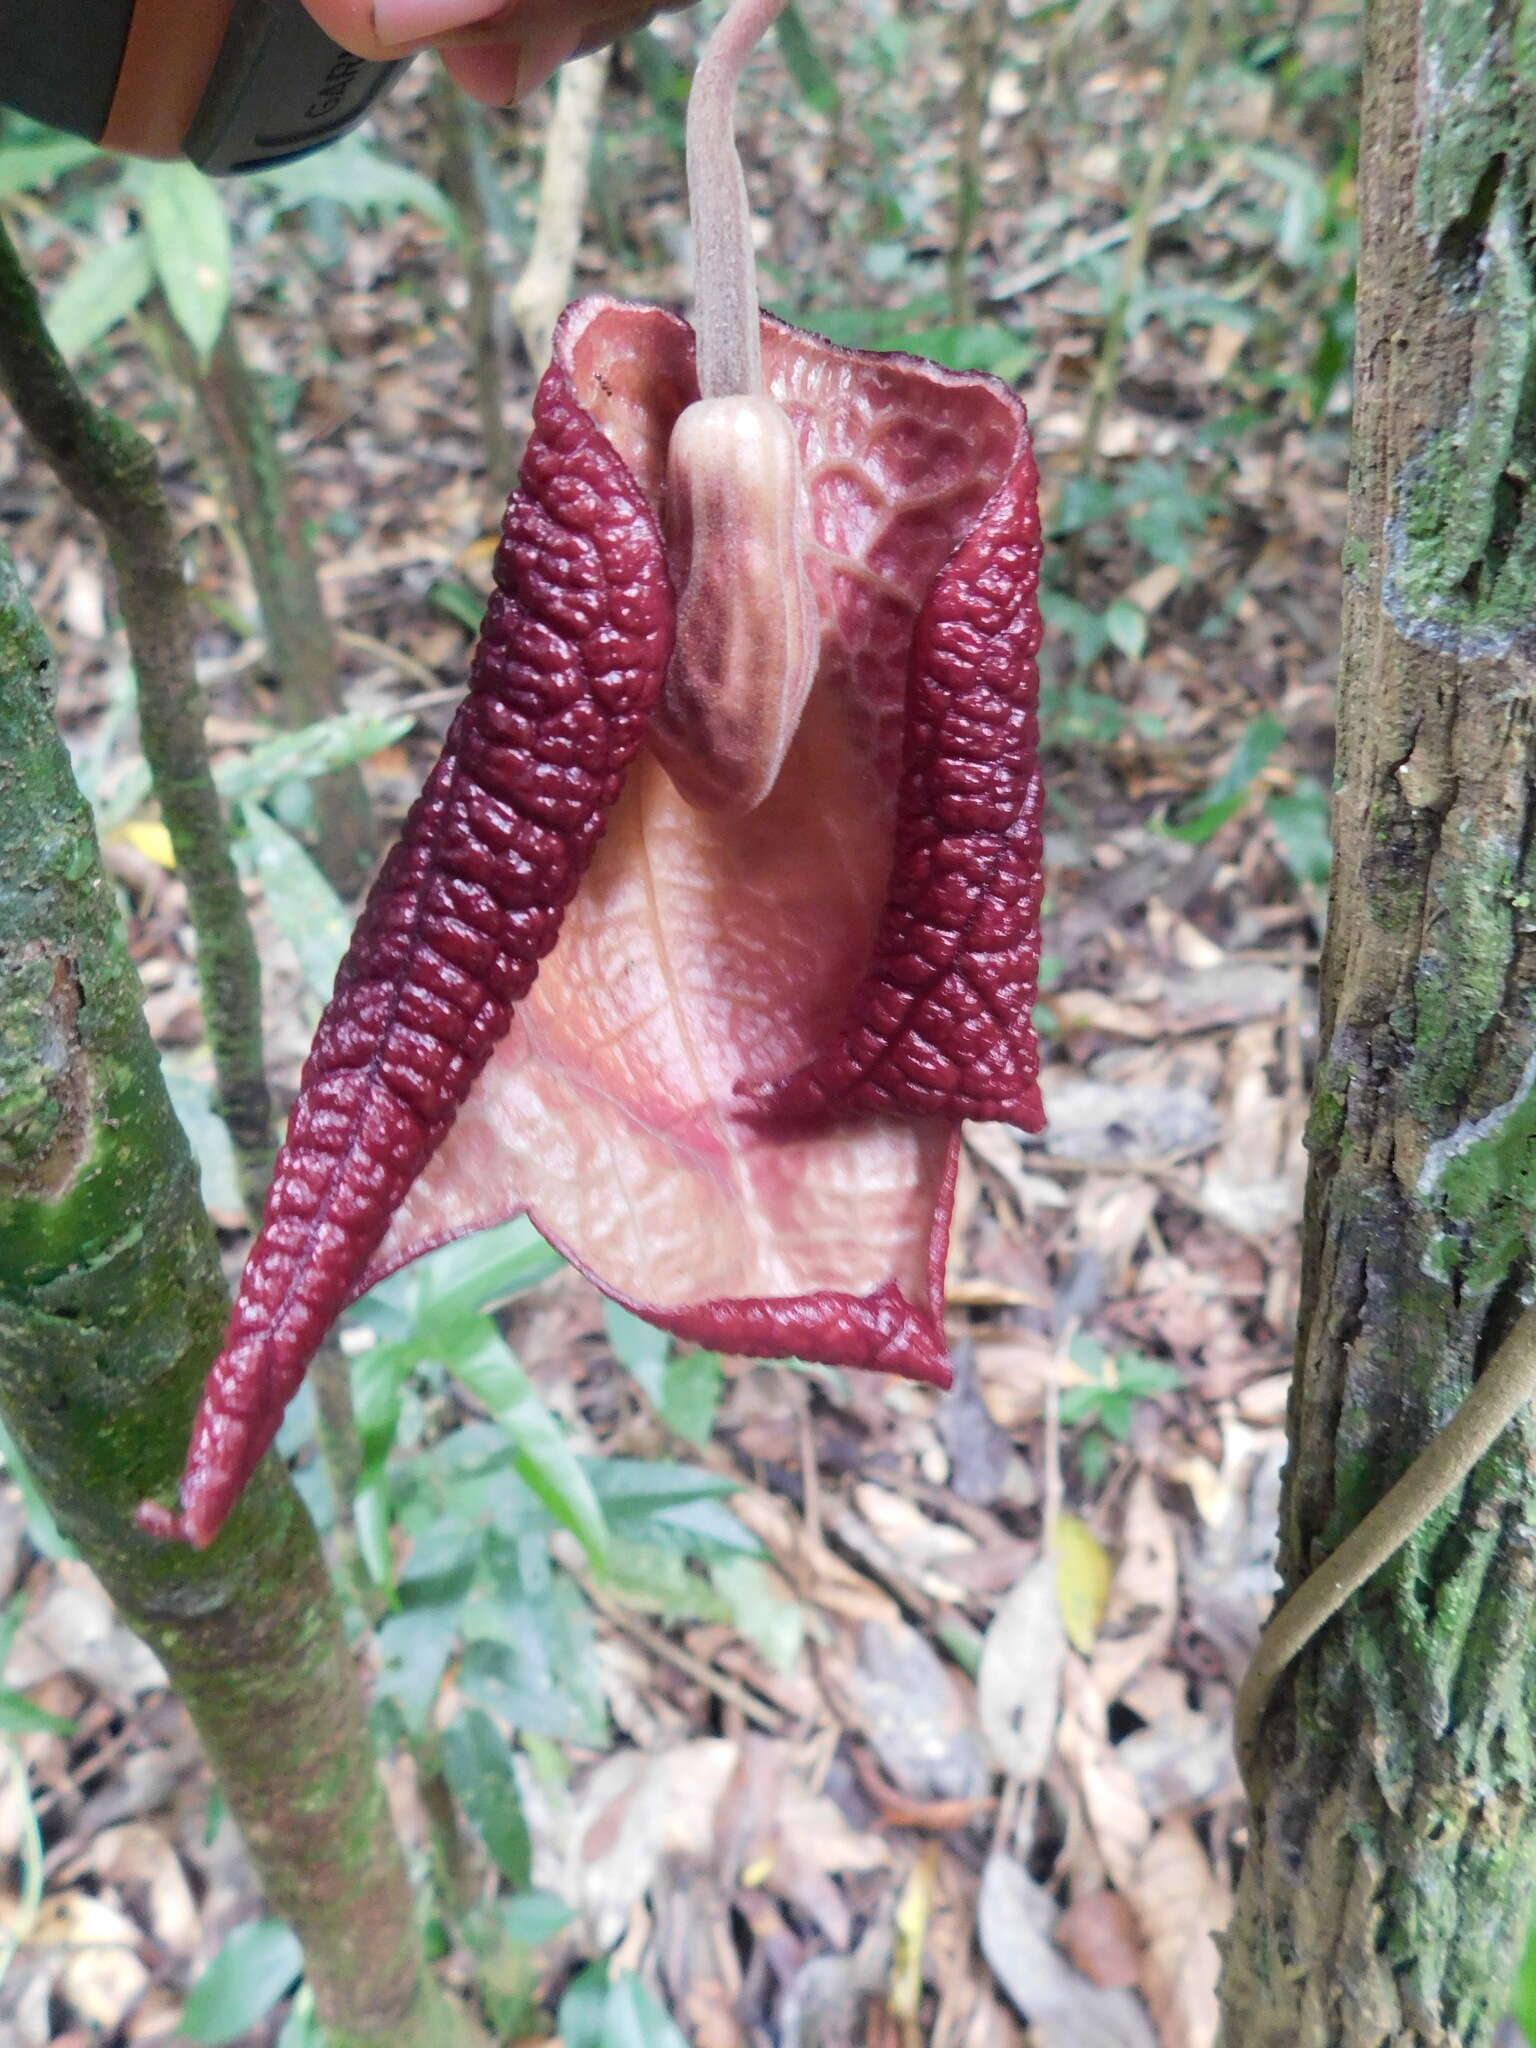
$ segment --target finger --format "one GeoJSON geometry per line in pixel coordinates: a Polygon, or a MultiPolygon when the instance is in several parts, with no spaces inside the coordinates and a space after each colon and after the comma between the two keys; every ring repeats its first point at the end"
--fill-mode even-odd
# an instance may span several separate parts
{"type": "Polygon", "coordinates": [[[304,0],[309,12],[324,32],[347,51],[375,61],[432,45],[448,47],[534,43],[566,28],[574,20],[580,28],[591,16],[610,11],[604,0],[583,7],[582,0],[505,0],[304,0]]]}
{"type": "Polygon", "coordinates": [[[467,94],[486,105],[501,106],[534,92],[575,50],[575,36],[568,30],[564,35],[526,46],[510,43],[448,47],[442,52],[443,62],[451,77],[467,94]]]}

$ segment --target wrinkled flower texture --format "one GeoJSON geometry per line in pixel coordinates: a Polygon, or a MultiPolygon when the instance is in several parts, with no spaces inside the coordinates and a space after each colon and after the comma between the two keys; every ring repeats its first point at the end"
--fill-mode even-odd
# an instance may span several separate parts
{"type": "Polygon", "coordinates": [[[690,174],[698,231],[698,332],[662,308],[588,297],[564,312],[504,528],[467,698],[366,904],[308,1059],[256,1241],[197,1414],[177,1514],[147,1502],[138,1518],[152,1532],[211,1542],[272,1438],[309,1361],[339,1310],[391,1270],[448,1240],[523,1212],[609,1296],[681,1338],[737,1354],[867,1366],[944,1386],[943,1275],[961,1119],[1042,1126],[1033,1024],[1042,883],[1036,699],[1038,486],[1022,404],[999,382],[904,355],[852,351],[757,313],[744,197],[730,129],[736,69],[781,0],[737,0],[700,64],[695,103],[714,77],[713,128],[690,106],[690,174]],[[701,176],[730,200],[734,218],[698,221],[701,176]],[[729,150],[734,200],[709,151],[729,150]]]}

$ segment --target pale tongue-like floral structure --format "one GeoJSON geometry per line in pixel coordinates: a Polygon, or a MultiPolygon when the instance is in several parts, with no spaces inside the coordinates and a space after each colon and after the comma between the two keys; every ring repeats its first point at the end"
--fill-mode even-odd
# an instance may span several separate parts
{"type": "MultiPolygon", "coordinates": [[[[524,1211],[604,1292],[681,1337],[733,1352],[867,1366],[945,1385],[942,1279],[960,1119],[1042,1124],[1031,1009],[1038,961],[1041,793],[1036,754],[1038,491],[1022,405],[999,383],[906,356],[854,352],[757,314],[743,200],[699,233],[699,333],[663,309],[593,297],[563,315],[504,532],[466,701],[366,905],[307,1062],[265,1212],[195,1423],[177,1514],[147,1502],[143,1526],[205,1545],[219,1531],[337,1312],[383,1274],[448,1239],[524,1211]]],[[[735,70],[779,0],[737,0],[700,68],[690,178],[696,204],[729,141],[735,70]]]]}

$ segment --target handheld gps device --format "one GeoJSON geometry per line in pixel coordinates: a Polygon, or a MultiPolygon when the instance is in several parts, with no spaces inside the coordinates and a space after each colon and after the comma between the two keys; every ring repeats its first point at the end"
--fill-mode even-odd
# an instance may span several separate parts
{"type": "Polygon", "coordinates": [[[187,157],[209,173],[245,172],[285,161],[333,141],[359,120],[407,62],[372,62],[353,56],[326,38],[298,0],[0,0],[0,103],[115,150],[156,158],[187,157]]]}

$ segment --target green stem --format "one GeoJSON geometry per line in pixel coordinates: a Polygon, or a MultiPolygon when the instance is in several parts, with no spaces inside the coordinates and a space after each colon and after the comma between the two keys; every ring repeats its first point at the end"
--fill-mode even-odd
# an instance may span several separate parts
{"type": "Polygon", "coordinates": [[[248,1205],[258,1210],[272,1160],[273,1130],[262,1048],[260,966],[204,739],[190,603],[174,527],[152,448],[139,434],[91,403],[62,359],[45,325],[38,299],[9,235],[0,223],[0,381],[23,424],[65,488],[103,526],[136,673],[142,745],[183,882],[198,949],[203,1008],[216,1071],[218,1103],[236,1149],[248,1205]]]}
{"type": "Polygon", "coordinates": [[[278,1460],[267,1459],[220,1541],[204,1552],[154,1543],[134,1527],[134,1503],[175,1486],[196,1395],[228,1310],[213,1232],[198,1197],[196,1169],[165,1092],[89,815],[52,718],[53,661],[8,558],[0,553],[0,1416],[50,1508],[134,1628],[163,1660],[197,1727],[274,1909],[292,1924],[304,1947],[307,1977],[334,2044],[443,2048],[463,2036],[424,1967],[410,1888],[373,1760],[358,1678],[314,1530],[278,1460]]]}

